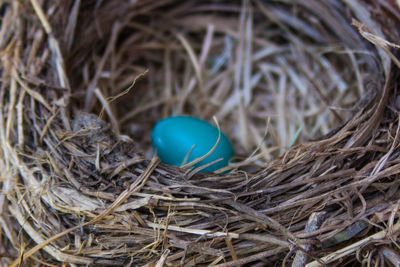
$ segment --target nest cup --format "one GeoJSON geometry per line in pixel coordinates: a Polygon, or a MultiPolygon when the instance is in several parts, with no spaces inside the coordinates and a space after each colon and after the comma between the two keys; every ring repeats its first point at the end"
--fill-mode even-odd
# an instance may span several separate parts
{"type": "Polygon", "coordinates": [[[240,2],[224,1],[32,1],[2,1],[0,36],[2,70],[0,98],[1,242],[0,250],[1,264],[9,266],[25,265],[154,266],[191,266],[196,265],[239,266],[243,264],[309,266],[367,263],[379,265],[399,263],[398,234],[400,229],[399,214],[399,116],[398,77],[399,9],[393,1],[244,1],[240,2]],[[153,154],[149,140],[151,128],[158,119],[177,114],[192,115],[210,121],[215,115],[222,129],[232,140],[239,158],[230,166],[232,173],[221,175],[163,165],[153,154]]]}

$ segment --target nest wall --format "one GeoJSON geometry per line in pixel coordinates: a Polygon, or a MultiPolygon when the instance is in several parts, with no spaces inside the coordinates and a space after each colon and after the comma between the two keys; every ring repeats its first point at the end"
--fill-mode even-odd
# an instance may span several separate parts
{"type": "MultiPolygon", "coordinates": [[[[237,5],[216,1],[32,1],[3,2],[0,32],[1,84],[0,94],[1,188],[1,262],[5,265],[69,265],[184,266],[201,265],[238,266],[243,264],[309,266],[328,264],[398,264],[400,257],[398,242],[400,193],[399,129],[398,66],[397,54],[399,9],[393,1],[306,1],[285,1],[281,2],[245,1],[237,5]],[[230,27],[231,20],[246,22],[251,13],[256,31],[271,33],[274,42],[289,50],[277,50],[267,39],[253,38],[254,47],[273,46],[273,53],[266,49],[259,52],[279,54],[275,59],[282,67],[293,71],[290,81],[308,72],[304,66],[317,66],[311,55],[325,47],[340,47],[325,58],[332,71],[310,68],[309,84],[332,91],[327,100],[340,93],[340,83],[335,83],[332,73],[339,73],[341,81],[353,90],[342,109],[327,108],[320,111],[322,118],[297,117],[297,127],[278,127],[262,137],[263,122],[255,115],[264,110],[263,101],[274,107],[274,101],[261,94],[262,80],[256,76],[240,81],[259,83],[244,102],[221,109],[215,108],[236,92],[230,84],[219,91],[226,93],[214,103],[206,96],[216,91],[211,78],[233,80],[253,62],[260,69],[271,67],[263,57],[257,60],[232,64],[225,60],[219,70],[222,76],[212,76],[218,58],[230,42],[221,32],[229,32],[234,40],[241,40],[230,27]],[[234,166],[232,172],[224,175],[205,173],[163,165],[149,151],[148,138],[151,125],[159,118],[179,112],[195,114],[207,120],[218,112],[224,129],[233,133],[234,146],[247,160],[234,166]],[[202,42],[216,26],[216,52],[210,52],[211,64],[201,55],[208,43],[197,45],[195,41],[202,42]],[[303,136],[288,147],[301,121],[324,127],[306,129],[303,136]],[[260,157],[246,157],[265,138],[271,141],[262,142],[260,157]],[[288,128],[293,134],[281,139],[282,129],[288,128]],[[252,122],[247,124],[241,115],[244,108],[252,122]],[[273,22],[264,25],[265,15],[273,22]],[[353,60],[341,54],[352,54],[353,60]],[[321,137],[310,141],[315,134],[321,137]],[[281,12],[289,6],[290,12],[281,12]]],[[[304,103],[303,108],[317,102],[308,90],[309,98],[301,102],[296,94],[293,108],[298,109],[297,103],[304,103]]],[[[273,86],[282,76],[272,75],[269,80],[273,86]]]]}

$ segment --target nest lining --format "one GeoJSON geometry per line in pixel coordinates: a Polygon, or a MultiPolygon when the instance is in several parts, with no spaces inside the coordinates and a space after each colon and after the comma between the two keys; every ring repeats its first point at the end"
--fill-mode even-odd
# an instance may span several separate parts
{"type": "Polygon", "coordinates": [[[397,69],[390,70],[388,45],[382,45],[388,55],[364,41],[350,25],[346,10],[371,28],[371,32],[360,26],[361,33],[383,35],[363,5],[353,6],[345,2],[297,2],[279,3],[257,1],[235,5],[193,2],[188,3],[145,1],[134,3],[115,1],[98,5],[94,2],[67,1],[47,2],[27,1],[25,5],[15,2],[8,5],[2,21],[0,46],[3,65],[0,114],[2,151],[2,224],[3,263],[14,265],[20,262],[55,264],[59,261],[72,264],[113,265],[143,265],[156,263],[170,265],[220,264],[224,267],[256,262],[301,264],[332,253],[350,263],[362,260],[363,251],[371,252],[370,262],[392,261],[397,257],[398,164],[397,155],[398,117],[395,102],[397,69]],[[157,159],[149,160],[148,140],[144,137],[155,120],[174,113],[194,114],[207,120],[216,113],[225,132],[231,133],[239,155],[255,153],[230,175],[200,174],[159,164],[157,159]],[[321,136],[338,124],[339,128],[317,141],[305,142],[312,137],[321,136]],[[109,124],[82,110],[105,115],[109,124]],[[138,78],[132,89],[126,90],[135,78],[149,69],[144,78],[138,78]],[[135,142],[119,133],[126,133],[132,128],[135,142]],[[272,125],[264,135],[268,116],[272,125]],[[308,115],[314,109],[321,111],[317,116],[308,115]],[[348,108],[364,98],[355,108],[348,108]],[[366,77],[373,81],[366,86],[366,77]],[[299,145],[286,149],[297,141],[299,145]]]}
{"type": "MultiPolygon", "coordinates": [[[[81,98],[80,92],[85,95],[85,107],[99,101],[118,95],[129,87],[136,75],[149,69],[147,81],[140,82],[126,95],[110,103],[108,115],[116,133],[120,130],[133,136],[142,151],[146,151],[147,158],[151,156],[148,133],[156,121],[166,116],[176,114],[189,114],[211,121],[214,114],[218,119],[223,130],[229,134],[235,145],[237,153],[243,158],[255,151],[258,156],[248,161],[262,166],[297,142],[301,143],[322,136],[342,123],[356,110],[352,107],[368,92],[363,83],[366,79],[379,83],[382,71],[373,50],[352,28],[350,34],[337,27],[351,27],[337,19],[333,22],[338,24],[323,31],[306,19],[310,12],[305,8],[293,17],[284,9],[291,8],[296,11],[291,5],[280,6],[276,4],[263,5],[257,2],[254,6],[197,4],[176,7],[162,15],[157,8],[146,16],[124,21],[110,30],[108,42],[91,42],[90,47],[94,53],[82,57],[82,51],[87,51],[85,46],[78,45],[77,59],[72,56],[71,69],[72,81],[79,81],[72,87],[82,89],[76,97],[81,98]],[[99,72],[92,79],[83,77],[85,72],[95,71],[99,72]],[[111,65],[102,70],[103,64],[110,64],[107,59],[111,53],[115,53],[111,65]],[[93,84],[100,88],[95,97],[93,84]],[[84,71],[75,71],[82,64],[84,71]],[[213,15],[218,9],[220,16],[213,15]],[[258,6],[260,11],[254,12],[258,6]],[[100,77],[103,70],[104,78],[100,77]]],[[[96,28],[88,25],[82,35],[91,40],[99,39],[96,28]]],[[[335,25],[327,20],[319,24],[335,25]]],[[[99,109],[88,109],[99,114],[99,109]]]]}

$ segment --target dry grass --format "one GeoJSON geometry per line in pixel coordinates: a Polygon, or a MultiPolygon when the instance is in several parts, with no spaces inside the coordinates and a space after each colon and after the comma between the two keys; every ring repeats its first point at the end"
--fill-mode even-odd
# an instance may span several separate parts
{"type": "Polygon", "coordinates": [[[389,1],[360,3],[352,1],[217,1],[53,1],[23,0],[4,5],[0,29],[0,59],[2,63],[0,99],[0,178],[2,190],[0,197],[1,261],[4,265],[32,264],[55,265],[63,262],[70,265],[185,266],[198,265],[239,266],[247,263],[319,266],[323,264],[367,262],[375,265],[398,262],[399,204],[399,106],[397,95],[399,33],[394,29],[399,21],[398,10],[389,1]],[[239,159],[229,167],[234,170],[229,175],[199,174],[190,169],[180,169],[160,164],[150,148],[149,133],[155,121],[174,114],[188,114],[211,121],[215,115],[221,128],[232,139],[239,159]]]}

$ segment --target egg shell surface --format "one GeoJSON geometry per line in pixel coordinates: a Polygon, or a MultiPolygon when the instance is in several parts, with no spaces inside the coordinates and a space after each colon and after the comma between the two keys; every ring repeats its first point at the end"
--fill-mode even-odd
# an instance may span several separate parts
{"type": "MultiPolygon", "coordinates": [[[[152,130],[151,138],[153,147],[157,152],[157,154],[163,163],[176,166],[181,166],[184,162],[186,156],[190,151],[186,164],[207,154],[211,150],[218,140],[219,132],[216,127],[205,121],[197,118],[186,116],[174,116],[159,121],[152,130]]],[[[201,161],[193,166],[198,167],[214,161],[218,159],[223,159],[201,170],[201,172],[211,172],[227,166],[229,161],[234,155],[233,147],[227,137],[221,131],[221,138],[216,148],[211,154],[201,161]]]]}

